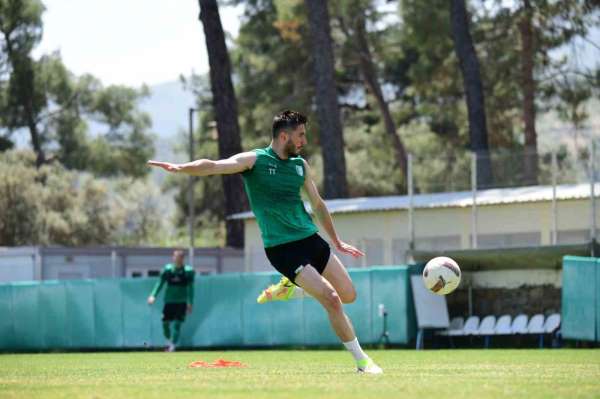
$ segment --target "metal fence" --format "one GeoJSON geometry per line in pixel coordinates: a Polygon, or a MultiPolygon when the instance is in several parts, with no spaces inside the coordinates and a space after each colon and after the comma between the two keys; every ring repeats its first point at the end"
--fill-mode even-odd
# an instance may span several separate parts
{"type": "MultiPolygon", "coordinates": [[[[409,232],[409,248],[414,249],[422,243],[419,237],[415,237],[415,214],[414,199],[417,195],[450,192],[471,192],[471,248],[487,247],[478,234],[480,204],[478,200],[484,193],[489,194],[496,192],[500,197],[508,191],[502,189],[534,187],[551,190],[552,210],[551,214],[552,236],[551,244],[557,244],[560,240],[560,207],[557,199],[565,190],[586,185],[585,199],[589,199],[589,221],[586,231],[567,231],[562,234],[563,241],[568,243],[569,235],[577,235],[569,241],[587,241],[596,240],[597,226],[597,212],[596,197],[599,191],[596,182],[600,174],[600,152],[596,143],[591,140],[585,148],[569,149],[563,145],[552,150],[538,150],[527,148],[517,149],[502,149],[477,153],[465,150],[451,151],[439,154],[435,157],[422,157],[408,154],[407,193],[409,200],[408,228],[409,232]]],[[[519,238],[515,232],[515,243],[504,243],[508,246],[516,246],[520,243],[526,245],[539,245],[539,238],[523,236],[519,238]]]]}

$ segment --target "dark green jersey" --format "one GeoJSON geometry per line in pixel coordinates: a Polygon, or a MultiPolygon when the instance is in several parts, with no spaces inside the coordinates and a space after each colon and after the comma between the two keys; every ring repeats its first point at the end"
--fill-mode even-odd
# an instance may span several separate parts
{"type": "Polygon", "coordinates": [[[184,303],[193,304],[195,272],[193,268],[187,265],[178,268],[173,264],[166,264],[160,275],[160,279],[156,284],[151,294],[151,295],[156,297],[166,282],[167,285],[164,303],[184,303]]]}
{"type": "Polygon", "coordinates": [[[306,238],[319,231],[304,207],[301,197],[300,192],[305,180],[304,160],[300,157],[293,157],[283,161],[270,146],[266,148],[253,150],[257,156],[256,161],[252,169],[243,172],[244,186],[260,229],[264,245],[266,248],[306,238]]]}

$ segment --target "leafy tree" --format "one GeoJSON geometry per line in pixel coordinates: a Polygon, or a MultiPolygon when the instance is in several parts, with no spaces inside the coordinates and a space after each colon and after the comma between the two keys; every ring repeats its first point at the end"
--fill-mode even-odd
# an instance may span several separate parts
{"type": "Polygon", "coordinates": [[[373,25],[378,21],[379,17],[372,0],[354,0],[350,1],[342,1],[337,15],[340,29],[344,35],[345,41],[348,45],[350,51],[345,52],[351,67],[357,64],[365,86],[369,93],[373,97],[381,115],[388,138],[392,145],[396,166],[406,175],[407,169],[407,156],[404,144],[397,132],[396,123],[391,113],[390,106],[385,98],[379,75],[377,61],[371,49],[371,38],[367,29],[368,21],[373,25]]]}
{"type": "Polygon", "coordinates": [[[155,188],[140,180],[132,182],[130,178],[111,180],[94,178],[88,174],[70,171],[57,163],[45,164],[38,168],[36,162],[37,157],[33,152],[5,151],[0,156],[0,246],[34,245],[70,245],[149,244],[159,239],[163,232],[163,225],[159,194],[155,188]]]}
{"type": "Polygon", "coordinates": [[[478,155],[477,164],[477,182],[479,187],[488,187],[492,181],[491,160],[489,154],[487,126],[485,108],[485,99],[480,71],[479,61],[473,43],[469,28],[469,18],[464,0],[452,0],[450,4],[450,14],[452,34],[455,49],[459,62],[463,79],[463,84],[466,96],[469,124],[469,133],[472,152],[478,155]]]}
{"type": "Polygon", "coordinates": [[[91,76],[75,77],[64,65],[58,53],[44,55],[37,60],[30,55],[41,39],[43,4],[37,0],[0,0],[0,9],[0,125],[3,130],[4,143],[8,143],[7,137],[25,130],[29,132],[33,149],[36,153],[36,164],[39,168],[44,162],[57,160],[69,168],[89,171],[104,176],[120,175],[143,176],[149,172],[144,163],[153,153],[152,137],[148,133],[151,123],[148,116],[138,110],[137,103],[149,93],[143,86],[140,90],[119,86],[103,87],[99,81],[91,76]],[[95,137],[90,137],[86,119],[93,120],[107,130],[95,137]]]}
{"type": "MultiPolygon", "coordinates": [[[[241,141],[238,120],[238,113],[236,97],[231,79],[231,66],[216,0],[199,0],[200,10],[200,17],[204,30],[210,68],[210,79],[214,112],[218,132],[219,154],[220,158],[226,158],[241,152],[241,141]]],[[[240,175],[222,175],[223,182],[225,209],[228,215],[246,210],[248,206],[240,175]]],[[[235,247],[243,247],[244,237],[243,222],[239,220],[226,220],[227,233],[225,245],[235,247]]]]}
{"type": "Polygon", "coordinates": [[[344,149],[343,130],[341,122],[335,78],[333,49],[330,28],[330,20],[326,0],[304,0],[307,9],[311,42],[313,70],[313,81],[315,87],[317,114],[321,131],[321,137],[324,172],[324,198],[343,198],[348,196],[348,189],[346,173],[346,165],[344,149]]]}

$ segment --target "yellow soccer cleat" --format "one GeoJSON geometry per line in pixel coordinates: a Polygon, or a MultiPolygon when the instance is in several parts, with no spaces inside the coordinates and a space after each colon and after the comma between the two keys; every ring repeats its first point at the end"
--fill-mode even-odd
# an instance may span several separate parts
{"type": "Polygon", "coordinates": [[[286,301],[290,299],[294,291],[296,286],[286,277],[282,277],[279,283],[270,286],[266,289],[258,296],[257,301],[260,304],[273,301],[286,301]]]}

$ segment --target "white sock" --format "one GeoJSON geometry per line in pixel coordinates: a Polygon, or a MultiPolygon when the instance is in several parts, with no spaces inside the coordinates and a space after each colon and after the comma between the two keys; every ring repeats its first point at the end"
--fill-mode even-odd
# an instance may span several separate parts
{"type": "Polygon", "coordinates": [[[344,346],[351,352],[353,356],[356,361],[362,360],[368,358],[368,357],[363,351],[359,343],[357,338],[355,337],[353,341],[344,342],[344,346]]]}

